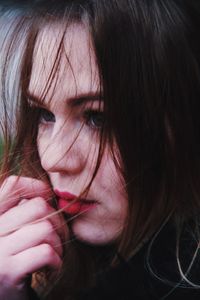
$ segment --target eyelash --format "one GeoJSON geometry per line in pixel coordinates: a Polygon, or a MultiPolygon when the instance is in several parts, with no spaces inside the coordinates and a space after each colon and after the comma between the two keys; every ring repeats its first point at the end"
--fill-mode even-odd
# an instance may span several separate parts
{"type": "Polygon", "coordinates": [[[105,121],[104,113],[102,111],[89,109],[87,110],[85,110],[83,114],[83,117],[85,121],[86,125],[94,129],[98,130],[102,129],[103,126],[105,121]],[[96,121],[92,120],[92,118],[95,118],[96,116],[96,121]],[[97,123],[101,122],[100,123],[100,124],[97,123]],[[99,121],[98,119],[99,117],[99,121]]]}
{"type": "Polygon", "coordinates": [[[55,118],[54,114],[47,110],[43,108],[37,108],[39,112],[39,123],[47,123],[51,122],[54,123],[56,121],[55,118]]]}
{"type": "MultiPolygon", "coordinates": [[[[89,127],[95,130],[99,130],[102,129],[103,126],[105,121],[104,114],[103,112],[98,110],[92,109],[88,109],[84,111],[82,117],[85,124],[89,127]]],[[[43,124],[54,123],[56,120],[54,114],[46,109],[38,107],[33,108],[38,110],[39,116],[39,124],[43,124]]]]}

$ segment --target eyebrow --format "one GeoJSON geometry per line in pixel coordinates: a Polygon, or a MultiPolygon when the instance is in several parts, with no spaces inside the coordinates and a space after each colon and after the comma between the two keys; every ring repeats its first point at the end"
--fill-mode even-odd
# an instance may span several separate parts
{"type": "MultiPolygon", "coordinates": [[[[88,102],[101,101],[103,101],[103,99],[100,93],[101,92],[91,92],[87,93],[83,93],[73,97],[71,97],[65,100],[68,104],[72,107],[80,106],[88,102]]],[[[26,91],[26,97],[31,101],[37,103],[37,104],[42,106],[46,106],[46,103],[39,97],[33,94],[29,91],[26,91]]]]}

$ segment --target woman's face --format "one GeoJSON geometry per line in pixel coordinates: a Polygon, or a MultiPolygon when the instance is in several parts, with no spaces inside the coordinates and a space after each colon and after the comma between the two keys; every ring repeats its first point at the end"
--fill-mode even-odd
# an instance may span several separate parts
{"type": "Polygon", "coordinates": [[[74,196],[79,196],[90,181],[94,172],[98,156],[100,131],[103,123],[103,102],[99,94],[99,78],[94,53],[89,35],[83,25],[76,24],[69,27],[62,42],[61,26],[56,25],[46,28],[39,34],[34,53],[33,66],[28,94],[30,105],[35,107],[40,114],[37,144],[42,167],[48,174],[54,190],[58,197],[58,207],[63,208],[66,216],[72,217],[71,224],[72,231],[78,239],[91,244],[105,244],[114,241],[120,234],[124,226],[127,213],[127,198],[121,178],[117,171],[110,153],[106,146],[101,162],[100,167],[94,179],[87,195],[75,202],[74,196]],[[60,45],[63,45],[60,60],[56,61],[56,55],[58,54],[60,45]],[[54,74],[53,79],[50,74],[54,74]],[[47,82],[51,82],[50,87],[47,82]]]}

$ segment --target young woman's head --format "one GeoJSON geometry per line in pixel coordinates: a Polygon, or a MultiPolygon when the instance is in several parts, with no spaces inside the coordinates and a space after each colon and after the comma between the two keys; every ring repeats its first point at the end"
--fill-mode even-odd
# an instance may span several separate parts
{"type": "Polygon", "coordinates": [[[56,23],[44,27],[38,35],[33,54],[33,62],[27,94],[28,106],[39,115],[36,125],[38,129],[37,136],[37,148],[42,168],[47,173],[53,189],[58,197],[58,208],[64,208],[65,213],[76,216],[71,223],[71,228],[76,237],[89,243],[96,244],[110,243],[118,237],[124,227],[127,209],[127,199],[124,187],[115,165],[107,143],[103,151],[99,168],[86,194],[72,204],[73,199],[82,194],[90,182],[94,173],[99,153],[100,136],[104,123],[104,106],[100,90],[100,81],[98,73],[98,69],[90,35],[87,27],[80,23],[72,23],[66,29],[62,24],[56,23]],[[57,58],[57,66],[54,66],[57,58]]]}
{"type": "Polygon", "coordinates": [[[64,208],[66,214],[74,216],[70,222],[73,234],[79,239],[89,244],[102,245],[117,242],[117,249],[128,258],[141,241],[153,233],[170,216],[184,220],[191,217],[199,207],[199,182],[200,172],[199,159],[200,147],[199,104],[200,88],[199,55],[200,47],[196,37],[199,31],[198,6],[189,1],[179,1],[103,0],[99,1],[85,0],[51,2],[43,0],[28,2],[20,1],[16,10],[7,8],[2,14],[2,32],[6,35],[2,39],[2,54],[4,65],[2,74],[3,96],[6,104],[9,97],[16,88],[18,81],[13,84],[13,77],[19,73],[19,86],[16,110],[16,127],[14,131],[14,145],[11,150],[13,154],[6,158],[4,166],[20,170],[22,174],[43,178],[45,174],[58,198],[58,208],[64,208]],[[79,196],[79,201],[70,201],[79,196]]]}

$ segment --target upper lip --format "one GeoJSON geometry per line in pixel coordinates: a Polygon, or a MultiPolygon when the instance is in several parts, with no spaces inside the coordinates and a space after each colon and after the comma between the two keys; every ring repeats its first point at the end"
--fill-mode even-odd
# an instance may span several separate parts
{"type": "MultiPolygon", "coordinates": [[[[70,200],[72,201],[78,198],[79,197],[67,191],[60,191],[56,189],[54,191],[57,197],[61,199],[68,200],[68,201],[70,200]]],[[[97,201],[92,199],[88,199],[83,198],[79,199],[80,201],[93,202],[99,202],[97,201]]]]}
{"type": "Polygon", "coordinates": [[[77,198],[77,196],[71,193],[66,191],[64,192],[58,191],[60,190],[55,189],[54,191],[56,195],[60,198],[67,200],[73,200],[77,198]]]}

